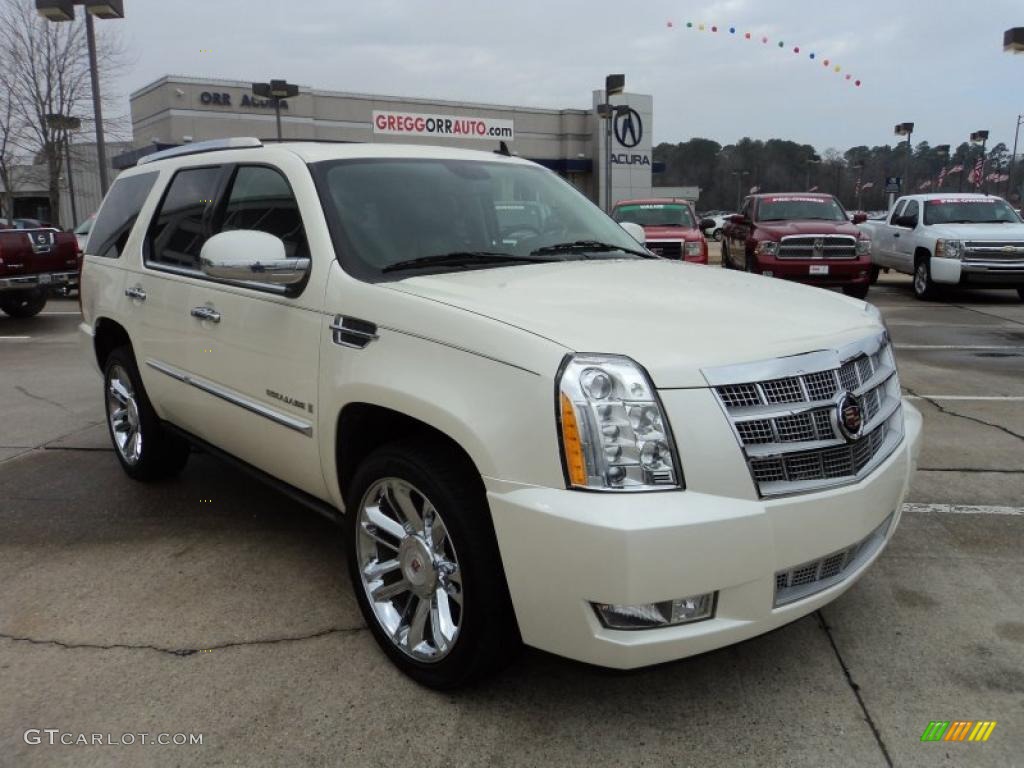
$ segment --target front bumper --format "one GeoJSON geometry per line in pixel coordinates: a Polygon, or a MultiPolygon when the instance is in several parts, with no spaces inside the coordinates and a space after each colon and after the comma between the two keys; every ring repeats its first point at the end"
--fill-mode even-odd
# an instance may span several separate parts
{"type": "Polygon", "coordinates": [[[487,480],[488,496],[511,596],[524,642],[537,648],[581,661],[614,668],[634,668],[686,657],[751,638],[804,616],[841,595],[870,566],[894,532],[919,450],[922,417],[911,404],[904,402],[905,434],[903,442],[874,473],[855,484],[822,492],[775,499],[749,500],[688,490],[623,495],[548,489],[487,480]],[[775,574],[863,541],[892,514],[892,519],[878,548],[837,582],[808,597],[774,608],[775,574]],[[604,628],[590,603],[641,604],[712,592],[719,593],[714,618],[692,624],[658,629],[625,631],[604,628]]]}
{"type": "Polygon", "coordinates": [[[78,285],[79,275],[77,271],[61,272],[34,274],[11,277],[0,278],[0,291],[9,290],[22,290],[39,288],[46,289],[61,287],[74,287],[78,285]]]}
{"type": "Polygon", "coordinates": [[[812,285],[825,286],[837,286],[866,284],[870,282],[871,261],[867,257],[854,260],[829,259],[825,260],[791,259],[780,259],[758,256],[757,261],[758,271],[762,274],[812,285]],[[828,274],[819,274],[811,271],[818,270],[827,266],[828,274]]]}
{"type": "Polygon", "coordinates": [[[965,285],[981,287],[999,287],[1010,288],[1024,286],[1024,260],[989,261],[952,259],[939,257],[932,257],[929,264],[933,281],[940,284],[965,285]]]}

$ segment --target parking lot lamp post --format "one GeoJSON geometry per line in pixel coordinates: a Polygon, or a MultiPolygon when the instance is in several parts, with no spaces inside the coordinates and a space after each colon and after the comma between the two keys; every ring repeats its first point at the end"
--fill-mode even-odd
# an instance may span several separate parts
{"type": "Polygon", "coordinates": [[[50,21],[73,21],[75,17],[74,5],[84,5],[86,12],[86,27],[96,139],[97,155],[101,192],[104,196],[109,186],[99,77],[93,16],[97,16],[102,19],[115,19],[124,18],[123,0],[36,0],[36,11],[44,18],[50,21]]]}
{"type": "Polygon", "coordinates": [[[280,107],[282,100],[296,96],[299,92],[298,86],[288,83],[284,80],[272,80],[268,83],[252,83],[252,91],[254,95],[271,100],[274,106],[276,119],[277,140],[282,140],[282,128],[280,107]]]}
{"type": "Polygon", "coordinates": [[[861,188],[863,172],[865,165],[863,162],[859,162],[853,167],[857,170],[856,191],[856,197],[855,204],[858,211],[862,210],[862,205],[861,201],[862,197],[862,193],[861,188]]]}
{"type": "Polygon", "coordinates": [[[970,134],[970,142],[973,144],[981,144],[981,159],[982,163],[979,178],[977,184],[978,188],[984,193],[986,188],[985,179],[985,168],[987,160],[986,154],[986,145],[989,134],[989,130],[979,130],[970,134]]]}
{"type": "Polygon", "coordinates": [[[912,122],[904,122],[896,125],[894,131],[897,136],[906,136],[906,155],[904,173],[901,188],[901,193],[905,190],[910,192],[910,166],[912,153],[911,138],[915,124],[912,122]]]}
{"type": "Polygon", "coordinates": [[[73,229],[78,223],[78,218],[70,150],[70,133],[77,130],[82,126],[79,118],[67,115],[55,114],[47,114],[46,119],[51,130],[58,131],[63,131],[63,136],[65,155],[65,164],[68,182],[68,188],[72,219],[71,225],[73,229]]]}
{"type": "Polygon", "coordinates": [[[608,74],[606,78],[604,91],[605,95],[605,101],[597,106],[597,114],[605,123],[605,177],[604,181],[605,195],[605,211],[610,213],[612,209],[612,160],[613,152],[612,145],[614,120],[618,113],[628,113],[628,107],[622,106],[617,107],[611,104],[611,96],[623,93],[625,86],[625,74],[608,74]]]}
{"type": "Polygon", "coordinates": [[[731,174],[736,177],[737,183],[737,201],[736,210],[738,211],[742,204],[742,178],[750,175],[750,171],[746,170],[739,170],[737,171],[732,171],[731,174]]]}

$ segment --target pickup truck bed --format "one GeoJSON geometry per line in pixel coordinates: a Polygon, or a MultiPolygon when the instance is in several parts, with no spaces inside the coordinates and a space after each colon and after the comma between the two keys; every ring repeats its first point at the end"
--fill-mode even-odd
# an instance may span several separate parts
{"type": "Polygon", "coordinates": [[[74,288],[78,286],[81,254],[74,234],[48,228],[44,229],[0,229],[0,310],[11,317],[30,317],[42,310],[51,292],[57,287],[74,288]]]}

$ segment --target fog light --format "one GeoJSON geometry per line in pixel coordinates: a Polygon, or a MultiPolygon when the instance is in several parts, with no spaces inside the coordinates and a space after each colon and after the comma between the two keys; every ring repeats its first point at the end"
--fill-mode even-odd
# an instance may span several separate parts
{"type": "Polygon", "coordinates": [[[691,623],[711,618],[714,614],[716,592],[654,603],[630,605],[594,603],[593,606],[602,624],[609,629],[634,630],[658,628],[691,623]]]}

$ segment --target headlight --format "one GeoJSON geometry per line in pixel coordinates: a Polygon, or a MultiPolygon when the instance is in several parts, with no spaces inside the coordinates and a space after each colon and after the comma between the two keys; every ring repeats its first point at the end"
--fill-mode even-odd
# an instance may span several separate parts
{"type": "Polygon", "coordinates": [[[856,253],[859,257],[871,254],[871,240],[866,238],[859,238],[856,243],[856,253]]]}
{"type": "Polygon", "coordinates": [[[701,257],[703,250],[701,241],[684,242],[684,255],[687,257],[701,257]]]}
{"type": "Polygon", "coordinates": [[[557,410],[567,477],[570,487],[617,491],[662,490],[682,487],[682,478],[670,429],[657,395],[647,375],[635,362],[624,356],[581,354],[566,359],[559,378],[557,410]]]}
{"type": "Polygon", "coordinates": [[[940,239],[936,241],[935,256],[944,258],[961,259],[963,254],[963,242],[959,240],[948,240],[940,239]]]}
{"type": "Polygon", "coordinates": [[[757,246],[756,250],[758,254],[775,257],[778,253],[779,243],[776,241],[761,241],[757,246]]]}

